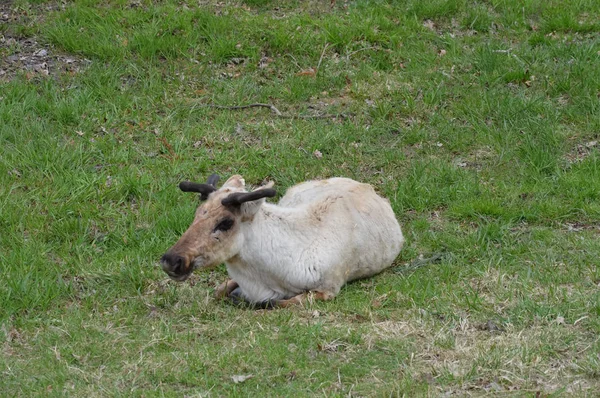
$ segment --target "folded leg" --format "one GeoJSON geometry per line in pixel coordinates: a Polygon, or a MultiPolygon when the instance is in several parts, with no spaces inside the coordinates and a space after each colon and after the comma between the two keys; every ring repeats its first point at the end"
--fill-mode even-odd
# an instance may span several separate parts
{"type": "Polygon", "coordinates": [[[295,305],[304,305],[305,302],[313,303],[315,301],[327,301],[333,299],[335,295],[331,293],[322,292],[316,291],[309,291],[290,298],[285,300],[278,300],[273,302],[273,307],[278,308],[284,308],[295,305]]]}
{"type": "Polygon", "coordinates": [[[239,287],[238,283],[231,279],[228,279],[216,288],[214,295],[217,298],[224,298],[229,297],[234,290],[239,287]]]}

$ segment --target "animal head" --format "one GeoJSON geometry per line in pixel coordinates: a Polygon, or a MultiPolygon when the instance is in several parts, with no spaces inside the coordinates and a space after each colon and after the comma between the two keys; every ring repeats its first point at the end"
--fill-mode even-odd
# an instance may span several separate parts
{"type": "Polygon", "coordinates": [[[246,191],[244,179],[238,175],[231,176],[221,188],[217,190],[218,175],[212,174],[205,184],[189,182],[182,182],[179,186],[183,192],[198,192],[203,203],[197,208],[194,220],[190,226],[175,245],[170,248],[161,258],[161,267],[173,280],[182,281],[186,280],[196,268],[206,268],[218,265],[235,256],[241,250],[244,239],[241,229],[244,222],[250,222],[267,197],[272,197],[276,195],[272,182],[251,192],[246,191]]]}

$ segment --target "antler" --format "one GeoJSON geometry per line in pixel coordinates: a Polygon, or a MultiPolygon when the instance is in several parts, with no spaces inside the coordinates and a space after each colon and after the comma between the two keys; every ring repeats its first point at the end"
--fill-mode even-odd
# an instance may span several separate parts
{"type": "Polygon", "coordinates": [[[184,181],[179,184],[180,189],[185,192],[196,192],[201,194],[201,200],[206,200],[209,194],[217,190],[213,185],[205,184],[193,183],[195,182],[184,181]]]}
{"type": "Polygon", "coordinates": [[[214,173],[208,178],[207,183],[209,185],[211,185],[216,188],[217,186],[217,184],[220,178],[216,173],[214,173]]]}
{"type": "Polygon", "coordinates": [[[180,189],[185,192],[196,192],[201,194],[201,200],[207,200],[209,194],[217,190],[216,186],[218,181],[220,177],[216,174],[212,174],[208,179],[206,184],[203,184],[186,181],[180,183],[179,186],[180,189]]]}
{"type": "Polygon", "coordinates": [[[266,188],[264,189],[259,189],[252,192],[244,193],[240,192],[231,194],[221,201],[222,205],[227,206],[238,206],[246,202],[252,201],[267,197],[274,197],[276,194],[276,189],[266,188]]]}

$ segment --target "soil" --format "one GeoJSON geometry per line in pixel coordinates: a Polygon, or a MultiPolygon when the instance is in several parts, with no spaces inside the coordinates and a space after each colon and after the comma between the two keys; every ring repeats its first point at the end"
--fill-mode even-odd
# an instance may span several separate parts
{"type": "Polygon", "coordinates": [[[15,7],[10,1],[0,0],[0,82],[9,81],[20,75],[30,80],[36,77],[56,77],[64,73],[73,74],[77,73],[91,63],[90,60],[70,54],[65,54],[58,51],[52,45],[34,37],[26,37],[13,31],[14,26],[31,24],[34,19],[39,23],[40,18],[39,14],[57,9],[61,6],[54,5],[45,5],[43,9],[26,9],[15,7]]]}

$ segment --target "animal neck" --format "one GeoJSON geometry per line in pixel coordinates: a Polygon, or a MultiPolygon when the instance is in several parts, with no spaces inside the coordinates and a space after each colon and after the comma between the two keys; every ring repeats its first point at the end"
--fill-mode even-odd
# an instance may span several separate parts
{"type": "Polygon", "coordinates": [[[243,224],[244,242],[243,247],[240,253],[240,257],[246,261],[255,262],[272,261],[274,256],[280,259],[287,257],[298,251],[299,246],[304,246],[307,237],[301,225],[306,218],[304,209],[280,207],[281,206],[264,203],[252,220],[243,224]]]}

